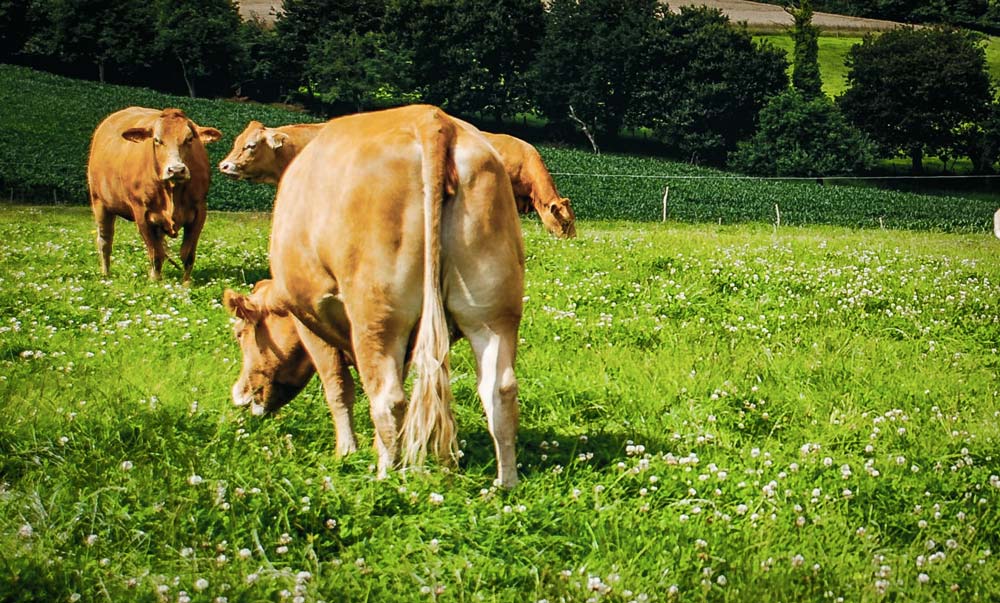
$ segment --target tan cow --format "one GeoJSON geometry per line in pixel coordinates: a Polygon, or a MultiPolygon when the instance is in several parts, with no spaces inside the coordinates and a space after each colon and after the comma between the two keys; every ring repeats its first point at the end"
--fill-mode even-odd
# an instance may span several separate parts
{"type": "Polygon", "coordinates": [[[557,192],[552,178],[537,150],[527,142],[509,135],[487,133],[482,133],[499,153],[512,184],[518,209],[522,213],[530,213],[532,206],[538,214],[547,230],[558,237],[576,237],[575,216],[568,198],[562,197],[557,192]]]}
{"type": "Polygon", "coordinates": [[[287,125],[275,128],[268,128],[258,121],[251,121],[240,135],[235,139],[232,150],[219,164],[219,169],[223,174],[235,178],[248,180],[252,182],[276,184],[293,158],[319,133],[325,123],[308,123],[287,125]]]}
{"type": "Polygon", "coordinates": [[[380,477],[401,457],[404,464],[421,463],[429,444],[439,456],[455,458],[456,444],[448,366],[449,326],[469,340],[476,359],[478,390],[495,444],[499,483],[509,488],[517,482],[515,445],[518,417],[517,383],[514,368],[523,295],[524,249],[511,187],[500,158],[476,129],[454,120],[436,107],[419,105],[334,119],[303,151],[281,179],[275,203],[270,248],[272,280],[259,284],[249,296],[227,292],[223,302],[238,319],[234,326],[243,354],[243,369],[232,391],[234,403],[269,412],[292,399],[311,377],[310,360],[324,384],[337,430],[337,451],[346,454],[355,448],[349,408],[353,404],[346,364],[353,361],[370,401],[380,477]],[[418,374],[408,406],[403,388],[406,365],[412,360],[418,374]]]}
{"type": "Polygon", "coordinates": [[[130,107],[112,114],[99,124],[93,135],[87,171],[90,199],[97,228],[97,244],[102,274],[108,277],[116,216],[134,221],[145,243],[151,264],[149,277],[159,281],[165,257],[164,236],[176,237],[180,229],[184,229],[180,254],[184,269],[183,282],[189,283],[195,256],[195,249],[207,215],[206,197],[210,179],[210,170],[204,144],[218,140],[222,134],[215,128],[198,126],[179,109],[154,109],[130,107]]]}

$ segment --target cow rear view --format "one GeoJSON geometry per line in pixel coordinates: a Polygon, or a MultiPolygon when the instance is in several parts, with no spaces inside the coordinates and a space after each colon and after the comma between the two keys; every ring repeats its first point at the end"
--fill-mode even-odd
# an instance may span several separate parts
{"type": "Polygon", "coordinates": [[[183,282],[189,282],[195,257],[195,249],[207,215],[206,197],[210,179],[210,170],[204,144],[218,140],[222,135],[216,128],[198,126],[179,109],[154,109],[131,107],[112,114],[99,124],[93,135],[88,164],[88,180],[90,199],[97,228],[97,244],[102,274],[108,277],[116,216],[135,222],[145,244],[151,265],[149,275],[152,280],[159,280],[166,255],[163,236],[176,237],[182,228],[184,232],[180,254],[184,269],[183,282]]]}
{"type": "Polygon", "coordinates": [[[469,339],[477,363],[477,388],[495,444],[498,482],[509,488],[517,482],[515,445],[518,417],[517,385],[514,368],[523,295],[524,255],[520,226],[508,177],[496,152],[476,129],[457,121],[432,106],[413,106],[332,120],[290,166],[280,182],[273,215],[270,255],[273,280],[247,296],[227,292],[226,305],[241,320],[236,324],[244,357],[243,371],[233,390],[236,404],[286,403],[289,397],[271,385],[300,385],[283,358],[274,358],[271,333],[281,321],[293,320],[301,341],[320,374],[338,426],[338,451],[353,449],[348,404],[340,399],[345,364],[335,356],[342,352],[356,366],[370,404],[380,476],[396,462],[419,463],[429,448],[447,459],[456,448],[448,370],[449,325],[469,339]],[[411,360],[418,373],[409,405],[403,389],[405,368],[411,360]],[[271,392],[273,400],[258,398],[261,392],[271,392]]]}

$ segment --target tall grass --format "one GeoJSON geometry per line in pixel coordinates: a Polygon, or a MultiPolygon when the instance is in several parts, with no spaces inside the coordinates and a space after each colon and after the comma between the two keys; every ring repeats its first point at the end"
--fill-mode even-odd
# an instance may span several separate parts
{"type": "MultiPolygon", "coordinates": [[[[225,286],[243,288],[266,274],[267,216],[216,212],[209,217],[190,290],[169,267],[162,283],[148,283],[140,237],[124,226],[117,237],[113,279],[99,279],[90,218],[84,208],[0,207],[0,544],[0,600],[9,601],[741,601],[986,601],[1000,598],[995,552],[1000,536],[998,357],[1000,279],[995,240],[988,236],[796,227],[581,222],[579,239],[559,242],[526,222],[527,296],[518,361],[522,409],[519,444],[522,484],[508,494],[489,487],[495,470],[467,343],[456,344],[453,359],[457,419],[465,457],[458,473],[437,468],[375,480],[370,446],[342,461],[333,456],[333,430],[317,382],[273,419],[253,418],[231,406],[228,390],[238,371],[239,353],[219,300],[225,286]]],[[[358,410],[362,443],[373,436],[363,395],[358,410]]]]}

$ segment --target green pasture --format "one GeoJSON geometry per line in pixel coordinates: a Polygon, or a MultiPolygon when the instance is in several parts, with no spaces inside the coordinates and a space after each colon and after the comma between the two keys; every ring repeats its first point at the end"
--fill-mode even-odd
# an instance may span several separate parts
{"type": "Polygon", "coordinates": [[[241,358],[219,299],[227,286],[243,290],[267,274],[268,215],[212,212],[203,236],[191,289],[179,286],[180,273],[168,266],[163,283],[147,282],[145,253],[133,225],[120,223],[110,280],[99,278],[91,218],[85,208],[0,205],[0,552],[0,601],[412,601],[416,602],[665,601],[988,601],[1000,599],[1000,460],[998,380],[1000,338],[998,242],[991,235],[790,226],[581,221],[577,240],[557,241],[526,221],[527,289],[517,369],[522,407],[518,450],[522,483],[510,493],[490,487],[495,468],[466,342],[453,348],[455,404],[464,457],[457,473],[436,466],[375,481],[366,398],[358,398],[361,451],[345,459],[334,458],[332,426],[317,381],[274,418],[255,418],[232,406],[228,395],[241,358]]]}
{"type": "MultiPolygon", "coordinates": [[[[862,42],[863,37],[859,36],[820,36],[819,41],[819,60],[824,92],[831,97],[839,96],[846,90],[848,70],[844,63],[851,47],[862,42]]],[[[984,42],[987,63],[991,77],[995,80],[1000,80],[1000,39],[995,36],[987,36],[984,42]]],[[[778,34],[754,35],[755,40],[768,42],[786,53],[791,61],[793,56],[793,43],[791,37],[787,34],[778,34]]]]}

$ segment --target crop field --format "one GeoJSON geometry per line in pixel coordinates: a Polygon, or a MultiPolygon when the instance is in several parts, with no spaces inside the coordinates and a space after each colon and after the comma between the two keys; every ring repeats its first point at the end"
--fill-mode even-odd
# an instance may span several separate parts
{"type": "MultiPolygon", "coordinates": [[[[662,220],[664,189],[669,186],[668,219],[696,223],[777,222],[779,213],[783,225],[830,224],[855,227],[899,229],[930,229],[958,232],[984,232],[989,228],[996,202],[988,198],[920,195],[876,188],[887,181],[874,181],[865,187],[833,186],[837,179],[828,179],[823,187],[812,181],[779,181],[737,178],[731,173],[655,158],[615,154],[594,155],[577,149],[546,145],[539,147],[560,191],[571,198],[579,218],[648,221],[662,220]]],[[[101,85],[0,64],[0,132],[0,198],[87,205],[85,167],[92,129],[109,113],[130,105],[183,108],[196,122],[221,129],[225,138],[207,148],[213,166],[225,156],[236,136],[252,118],[271,126],[315,120],[309,115],[264,105],[175,97],[141,89],[101,85]]],[[[274,189],[218,177],[214,179],[208,199],[209,209],[269,211],[274,189]]]]}
{"type": "Polygon", "coordinates": [[[493,489],[493,452],[476,395],[471,354],[463,341],[453,347],[455,406],[464,456],[457,472],[436,466],[375,480],[365,397],[358,398],[361,451],[342,460],[333,454],[333,430],[317,381],[274,418],[256,418],[232,406],[228,395],[241,358],[219,298],[226,286],[244,290],[266,274],[267,214],[212,212],[202,239],[191,289],[179,286],[180,271],[167,267],[162,283],[147,282],[145,252],[132,226],[120,224],[111,279],[99,278],[91,219],[86,209],[0,205],[0,564],[0,601],[410,601],[597,602],[696,601],[987,601],[1000,599],[1000,387],[1000,269],[997,240],[986,233],[938,233],[833,227],[581,221],[577,240],[557,241],[526,220],[527,287],[518,363],[522,410],[518,450],[522,483],[510,493],[493,489]]]}

